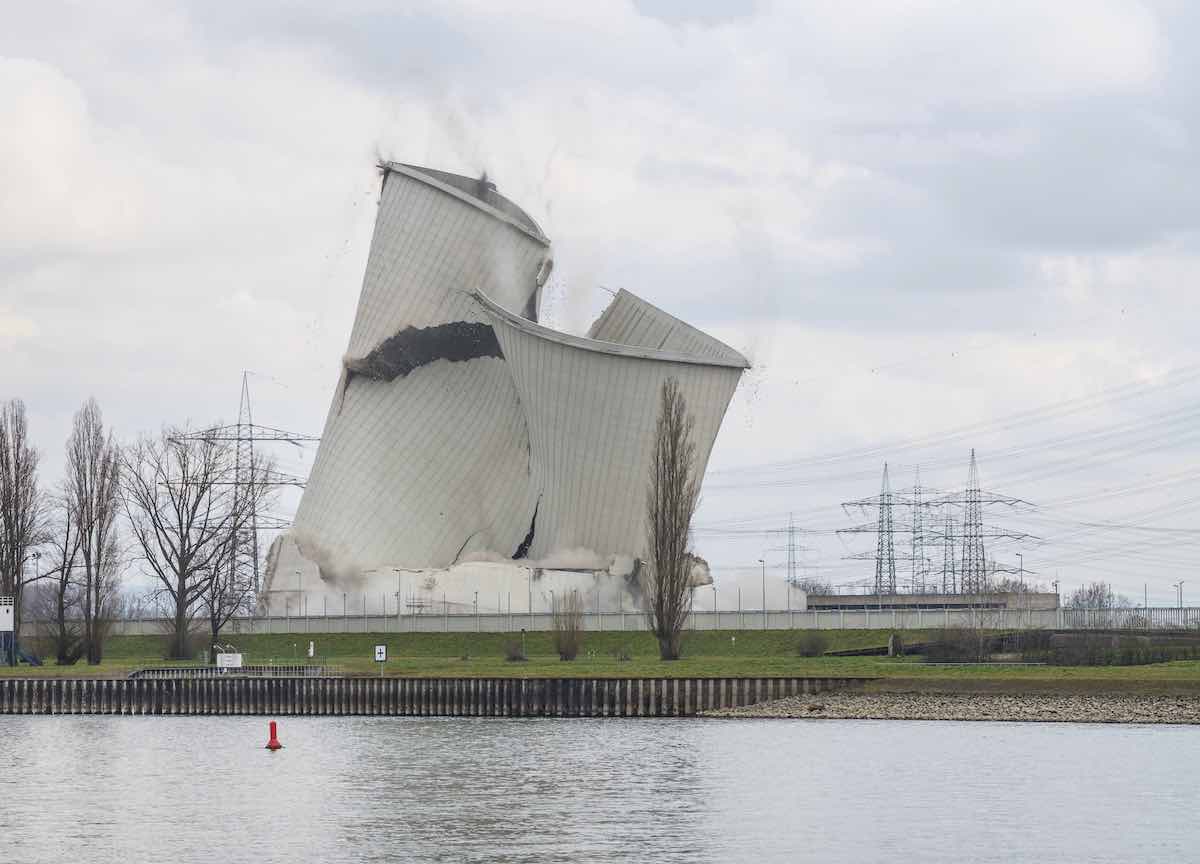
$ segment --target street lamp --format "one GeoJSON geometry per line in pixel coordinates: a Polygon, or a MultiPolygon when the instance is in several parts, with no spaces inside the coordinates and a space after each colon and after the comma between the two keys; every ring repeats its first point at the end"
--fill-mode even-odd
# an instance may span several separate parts
{"type": "Polygon", "coordinates": [[[1023,578],[1024,571],[1023,562],[1023,553],[1019,552],[1015,553],[1019,560],[1019,582],[1023,588],[1024,581],[1023,578]]]}
{"type": "Polygon", "coordinates": [[[765,559],[757,559],[762,566],[762,598],[763,622],[762,629],[766,630],[767,626],[766,599],[765,598],[765,559]]]}
{"type": "Polygon", "coordinates": [[[1177,583],[1173,583],[1173,587],[1177,588],[1178,598],[1178,606],[1181,610],[1183,606],[1182,601],[1182,588],[1186,581],[1182,580],[1177,583]]]}

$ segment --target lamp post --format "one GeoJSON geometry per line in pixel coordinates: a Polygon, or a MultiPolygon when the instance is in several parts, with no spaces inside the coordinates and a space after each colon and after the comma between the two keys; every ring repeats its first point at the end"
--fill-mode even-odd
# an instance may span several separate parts
{"type": "Polygon", "coordinates": [[[765,559],[760,558],[758,561],[762,567],[762,612],[763,618],[762,629],[767,629],[767,619],[765,591],[765,559]]]}
{"type": "Polygon", "coordinates": [[[714,598],[714,629],[719,629],[719,616],[717,592],[717,587],[714,581],[712,587],[714,598]]]}
{"type": "Polygon", "coordinates": [[[397,576],[397,590],[396,594],[397,600],[397,614],[398,626],[402,631],[402,578],[400,568],[392,568],[397,576]]]}
{"type": "Polygon", "coordinates": [[[1182,599],[1182,588],[1185,583],[1185,580],[1181,580],[1177,583],[1173,583],[1173,587],[1177,588],[1178,604],[1178,608],[1181,609],[1183,608],[1182,599]]]}
{"type": "Polygon", "coordinates": [[[1024,580],[1023,553],[1019,552],[1015,553],[1019,560],[1019,583],[1023,588],[1024,580]]]}

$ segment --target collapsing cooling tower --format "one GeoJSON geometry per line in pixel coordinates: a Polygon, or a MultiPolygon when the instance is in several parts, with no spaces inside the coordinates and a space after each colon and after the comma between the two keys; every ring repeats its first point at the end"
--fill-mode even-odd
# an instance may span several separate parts
{"type": "Polygon", "coordinates": [[[720,423],[747,361],[738,352],[622,290],[583,339],[537,324],[542,288],[552,268],[549,241],[535,222],[488,182],[407,165],[384,163],[381,199],[356,318],[314,465],[291,532],[276,541],[268,566],[268,590],[275,574],[316,567],[327,584],[392,567],[444,569],[466,560],[572,560],[572,566],[606,568],[617,558],[641,558],[644,545],[644,502],[660,389],[666,379],[676,377],[695,421],[696,470],[702,474],[720,423]]]}

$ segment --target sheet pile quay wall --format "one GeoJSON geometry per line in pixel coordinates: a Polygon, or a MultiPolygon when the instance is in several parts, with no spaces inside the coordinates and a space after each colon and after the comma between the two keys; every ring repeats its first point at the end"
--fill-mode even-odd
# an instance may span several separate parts
{"type": "Polygon", "coordinates": [[[799,677],[765,678],[551,678],[547,679],[475,678],[232,678],[224,679],[126,679],[0,678],[0,714],[213,715],[320,715],[518,717],[646,717],[691,716],[706,710],[752,704],[793,695],[839,689],[861,689],[868,679],[799,677]]]}

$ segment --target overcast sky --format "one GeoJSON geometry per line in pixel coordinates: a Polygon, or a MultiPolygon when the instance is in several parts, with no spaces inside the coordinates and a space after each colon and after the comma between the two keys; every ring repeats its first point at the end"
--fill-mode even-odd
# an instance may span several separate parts
{"type": "MultiPolygon", "coordinates": [[[[804,573],[850,585],[873,576],[872,563],[842,560],[873,543],[831,533],[871,517],[837,505],[878,493],[885,458],[895,487],[911,486],[917,464],[924,484],[948,491],[964,485],[970,447],[977,448],[984,487],[1040,505],[1034,513],[988,512],[989,521],[1041,537],[991,550],[1069,588],[1103,578],[1135,599],[1167,604],[1200,562],[1200,356],[1196,292],[1200,261],[1200,13],[1189,2],[795,3],[646,0],[630,3],[195,2],[0,3],[0,397],[23,397],[44,458],[43,481],[57,482],[72,411],[93,394],[120,435],[236,417],[241,370],[250,369],[258,422],[319,434],[349,334],[377,200],[379,156],[489,177],[536,218],[555,242],[557,264],[545,312],[552,324],[581,332],[621,286],[726,339],[755,363],[735,398],[711,461],[696,543],[721,580],[754,573],[765,552],[772,580],[783,576],[780,529],[791,512],[802,529],[804,573]]],[[[305,471],[312,453],[279,455],[288,470],[305,471]]]]}

